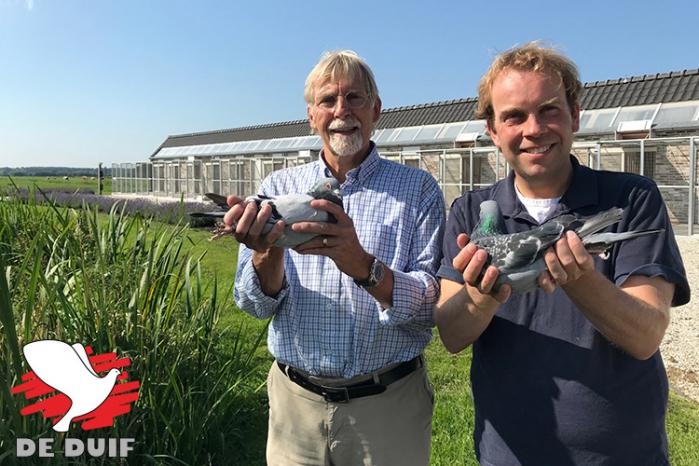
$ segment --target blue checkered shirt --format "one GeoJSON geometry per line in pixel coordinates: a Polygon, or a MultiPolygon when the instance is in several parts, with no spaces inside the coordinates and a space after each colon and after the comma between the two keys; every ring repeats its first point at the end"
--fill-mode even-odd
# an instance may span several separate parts
{"type": "MultiPolygon", "coordinates": [[[[277,360],[317,376],[349,378],[371,372],[390,364],[409,360],[421,354],[431,338],[432,312],[439,290],[435,275],[440,262],[445,213],[443,196],[434,178],[426,172],[380,158],[374,145],[372,151],[359,167],[349,171],[341,188],[345,211],[353,221],[360,242],[364,249],[392,269],[394,276],[393,306],[384,310],[367,291],[355,284],[352,278],[340,272],[332,260],[323,256],[301,255],[290,249],[284,251],[285,282],[277,297],[264,295],[251,260],[251,250],[241,244],[234,290],[235,301],[241,309],[258,318],[273,317],[268,334],[268,348],[277,360]]],[[[267,195],[307,192],[318,179],[331,175],[321,158],[313,163],[274,172],[261,184],[261,193],[267,195]]]]}

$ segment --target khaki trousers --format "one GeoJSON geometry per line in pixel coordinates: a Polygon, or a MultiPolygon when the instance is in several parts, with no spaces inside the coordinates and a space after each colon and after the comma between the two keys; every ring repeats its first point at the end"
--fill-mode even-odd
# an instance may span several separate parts
{"type": "Polygon", "coordinates": [[[431,426],[434,403],[434,394],[424,366],[388,386],[385,392],[377,395],[351,399],[346,403],[327,402],[323,397],[307,390],[292,382],[274,361],[269,372],[267,383],[269,402],[269,424],[266,456],[268,466],[314,465],[341,466],[371,465],[376,466],[429,466],[431,435],[431,426]]]}

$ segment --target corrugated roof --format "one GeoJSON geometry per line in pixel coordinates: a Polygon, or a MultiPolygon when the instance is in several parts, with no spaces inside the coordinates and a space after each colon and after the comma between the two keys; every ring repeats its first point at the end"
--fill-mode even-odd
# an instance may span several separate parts
{"type": "Polygon", "coordinates": [[[606,108],[686,101],[699,99],[699,69],[693,69],[676,72],[662,73],[611,80],[594,82],[585,84],[581,100],[581,107],[588,110],[606,108]]]}
{"type": "MultiPolygon", "coordinates": [[[[586,110],[695,100],[699,100],[699,69],[679,71],[585,83],[581,98],[581,108],[586,110]]],[[[406,127],[473,120],[477,102],[477,98],[467,98],[387,109],[383,110],[376,127],[377,129],[406,127]]],[[[169,136],[155,152],[154,155],[162,148],[254,140],[304,136],[310,134],[310,128],[306,119],[254,126],[169,136]]]]}
{"type": "Polygon", "coordinates": [[[417,105],[387,109],[383,111],[377,124],[377,129],[407,127],[473,120],[477,101],[474,97],[469,99],[463,99],[446,101],[417,105]]]}
{"type": "Polygon", "coordinates": [[[169,136],[166,141],[162,144],[161,148],[168,147],[176,147],[194,145],[232,142],[252,140],[269,139],[306,136],[310,134],[310,128],[306,119],[269,124],[245,127],[212,131],[169,136]]]}

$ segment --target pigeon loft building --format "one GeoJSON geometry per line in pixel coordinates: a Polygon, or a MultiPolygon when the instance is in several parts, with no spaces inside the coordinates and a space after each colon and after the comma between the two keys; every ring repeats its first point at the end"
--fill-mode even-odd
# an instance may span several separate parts
{"type": "MultiPolygon", "coordinates": [[[[668,207],[672,221],[685,226],[690,235],[698,219],[697,178],[697,152],[699,145],[699,69],[681,71],[587,83],[582,92],[580,128],[573,146],[573,154],[585,165],[599,169],[631,172],[649,177],[657,183],[668,207]]],[[[256,193],[260,183],[272,171],[316,160],[322,145],[320,138],[311,134],[306,119],[255,126],[170,136],[156,149],[147,162],[112,165],[113,193],[176,198],[200,199],[205,192],[247,195],[256,193]]],[[[466,98],[383,110],[372,138],[383,157],[426,170],[435,177],[443,191],[447,206],[465,191],[491,184],[507,175],[509,167],[486,133],[485,121],[475,119],[476,98],[466,98]]]]}

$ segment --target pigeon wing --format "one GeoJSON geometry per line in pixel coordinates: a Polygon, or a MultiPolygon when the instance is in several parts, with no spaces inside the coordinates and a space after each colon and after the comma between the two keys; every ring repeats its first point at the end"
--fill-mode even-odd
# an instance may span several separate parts
{"type": "Polygon", "coordinates": [[[507,245],[506,249],[507,253],[501,259],[501,264],[496,266],[503,270],[512,270],[527,266],[535,261],[542,253],[542,244],[541,240],[533,236],[527,237],[519,237],[511,238],[507,245]]]}
{"type": "Polygon", "coordinates": [[[511,270],[529,265],[539,258],[543,253],[547,249],[559,239],[563,230],[561,225],[554,223],[547,223],[528,231],[482,238],[475,241],[476,245],[486,250],[492,256],[492,264],[502,270],[511,270]]]}
{"type": "Polygon", "coordinates": [[[599,231],[606,227],[616,223],[622,219],[623,209],[619,208],[611,208],[611,209],[601,212],[595,215],[582,220],[582,226],[576,229],[576,233],[582,238],[599,231]]]}

